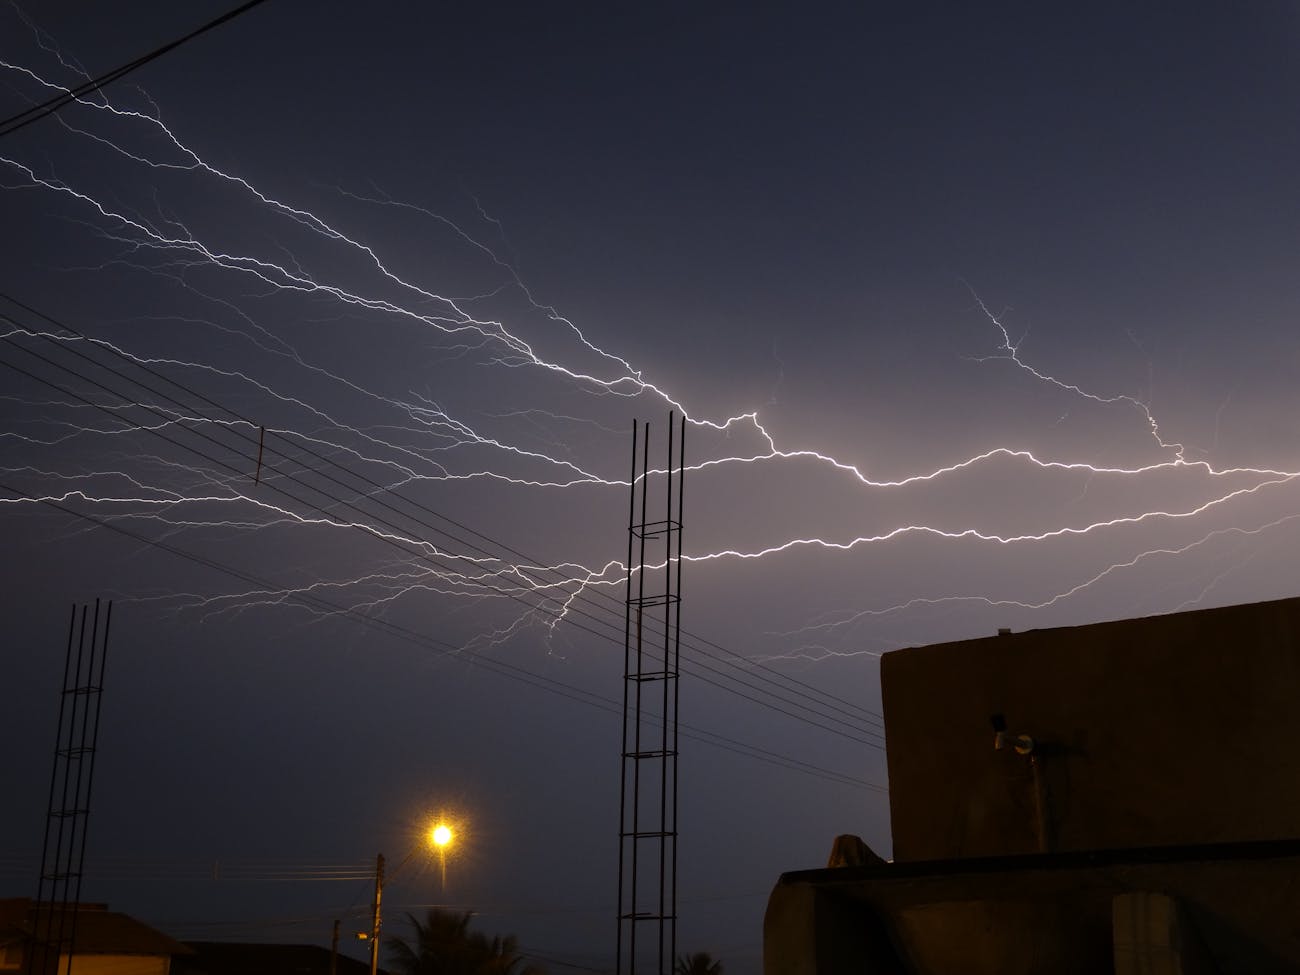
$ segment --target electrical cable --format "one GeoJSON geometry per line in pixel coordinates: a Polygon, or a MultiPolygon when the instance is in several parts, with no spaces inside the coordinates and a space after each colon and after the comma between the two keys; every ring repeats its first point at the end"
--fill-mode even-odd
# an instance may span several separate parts
{"type": "MultiPolygon", "coordinates": [[[[846,774],[823,768],[709,731],[686,725],[683,736],[774,765],[842,784],[887,794],[887,788],[846,774]]],[[[151,538],[46,498],[36,498],[1,481],[0,488],[16,496],[33,501],[145,544],[247,582],[274,589],[274,584],[247,572],[160,540],[151,538]]],[[[501,675],[613,714],[621,713],[613,701],[572,685],[493,658],[477,657],[476,664],[501,675]]],[[[289,592],[286,598],[357,620],[364,625],[378,628],[398,638],[438,652],[443,655],[458,652],[458,648],[386,620],[368,616],[348,607],[333,603],[320,597],[299,592],[289,592]]]]}
{"type": "MultiPolygon", "coordinates": [[[[544,605],[533,604],[519,595],[486,583],[481,579],[473,580],[473,585],[487,589],[521,604],[530,610],[559,620],[563,619],[590,634],[618,643],[615,634],[597,632],[588,625],[571,619],[572,613],[576,613],[596,624],[615,632],[615,623],[597,617],[583,609],[574,609],[571,600],[563,612],[557,612],[544,605]]],[[[157,409],[140,403],[121,391],[110,387],[13,341],[11,337],[6,336],[4,340],[27,354],[87,382],[123,402],[152,415],[170,424],[177,418],[168,416],[157,409]]],[[[848,734],[787,709],[753,697],[695,672],[693,676],[709,684],[716,686],[751,702],[836,734],[840,734],[860,743],[879,747],[877,743],[848,734]]],[[[74,348],[69,347],[46,334],[34,333],[60,350],[65,351],[129,383],[147,389],[155,395],[164,397],[178,406],[192,409],[174,398],[124,374],[74,348]]],[[[289,475],[282,476],[334,502],[345,506],[397,532],[404,532],[400,526],[359,508],[353,503],[289,475]]],[[[394,546],[407,555],[414,555],[442,569],[455,571],[452,567],[444,564],[428,553],[411,552],[399,541],[379,532],[372,527],[353,523],[350,527],[356,527],[388,545],[394,546]]],[[[164,434],[158,430],[137,424],[137,428],[151,433],[239,476],[246,476],[245,471],[164,434]]],[[[127,425],[127,420],[107,408],[11,363],[3,363],[9,368],[71,396],[110,415],[115,421],[127,425]]],[[[336,517],[333,513],[286,489],[281,484],[275,484],[268,478],[267,485],[297,503],[314,509],[332,519],[336,517]]],[[[223,449],[231,451],[251,464],[255,457],[235,450],[225,443],[203,432],[178,424],[183,429],[223,449]]],[[[772,692],[761,689],[750,683],[728,675],[723,675],[715,668],[696,662],[696,666],[749,688],[776,697],[772,692]]],[[[841,723],[859,733],[881,738],[880,734],[873,729],[861,729],[819,712],[813,711],[816,715],[841,723]]],[[[323,474],[326,479],[343,487],[348,487],[329,474],[323,474]]],[[[784,698],[777,697],[782,703],[794,706],[799,705],[784,698]]],[[[439,530],[418,519],[411,519],[433,530],[439,530]]],[[[380,501],[383,506],[395,511],[392,505],[380,501]]],[[[200,417],[210,423],[215,423],[211,417],[200,417]]]]}
{"type": "MultiPolygon", "coordinates": [[[[109,344],[93,339],[44,313],[8,295],[0,293],[0,296],[28,312],[37,315],[53,325],[64,330],[94,346],[104,349],[130,365],[204,402],[252,428],[258,427],[256,423],[199,392],[137,361],[109,344]]],[[[535,563],[540,561],[517,550],[431,508],[406,497],[378,482],[344,466],[309,447],[298,445],[299,449],[322,462],[361,481],[374,490],[360,492],[365,496],[375,499],[375,491],[382,492],[432,516],[455,526],[516,556],[535,563]]],[[[798,688],[806,688],[831,699],[861,711],[876,728],[855,729],[876,737],[881,737],[879,729],[883,731],[883,721],[877,713],[853,704],[796,679],[781,675],[761,663],[746,661],[746,664],[751,664],[763,670],[776,675],[798,687],[787,687],[775,680],[758,675],[759,679],[791,691],[799,696],[817,700],[798,688]]],[[[379,501],[382,506],[403,517],[409,518],[426,529],[451,539],[456,543],[497,561],[505,561],[499,556],[409,514],[400,511],[388,502],[379,501]]],[[[180,406],[193,410],[193,405],[183,404],[178,400],[136,379],[132,379],[94,359],[75,350],[70,350],[85,360],[157,395],[163,397],[180,406]]],[[[583,586],[582,593],[586,592],[585,581],[565,574],[556,569],[537,566],[526,568],[515,565],[514,571],[526,576],[533,582],[540,585],[541,581],[534,578],[530,573],[539,573],[548,572],[558,576],[565,582],[574,583],[583,586]]],[[[711,658],[745,671],[748,676],[752,673],[749,667],[742,668],[728,660],[724,660],[687,641],[686,647],[711,658]]],[[[705,669],[726,679],[731,679],[762,693],[772,693],[763,690],[748,682],[732,677],[727,678],[717,669],[701,663],[705,669]]],[[[357,490],[354,486],[345,484],[336,478],[311,467],[304,467],[349,491],[357,490]]],[[[624,608],[622,603],[611,596],[598,590],[593,590],[597,596],[616,606],[620,611],[624,608]]],[[[703,642],[738,660],[744,660],[741,656],[711,641],[703,640],[703,642]]],[[[818,704],[847,715],[855,720],[861,720],[844,709],[819,700],[818,704]]],[[[312,489],[335,501],[345,504],[360,512],[361,510],[354,505],[318,489],[312,489]]],[[[585,611],[578,611],[584,616],[613,629],[614,624],[604,620],[600,620],[585,611]]],[[[566,601],[570,607],[575,600],[591,605],[592,600],[580,593],[576,598],[566,601]]],[[[301,463],[297,458],[293,458],[283,451],[275,451],[286,459],[301,463]]],[[[805,706],[784,698],[777,698],[793,706],[805,706]]],[[[819,711],[812,712],[832,720],[837,720],[832,716],[819,711]]],[[[220,422],[210,417],[200,416],[203,420],[216,424],[220,422]]],[[[650,626],[651,633],[656,633],[655,626],[650,626]]],[[[689,636],[696,636],[688,631],[684,631],[689,636]]],[[[54,341],[47,336],[40,335],[50,341],[54,341]]],[[[397,529],[389,522],[383,522],[386,524],[397,529]]],[[[251,457],[244,455],[247,460],[252,461],[251,457]]],[[[123,400],[130,402],[124,395],[123,400]]],[[[567,611],[563,615],[568,616],[567,611]]]]}
{"type": "Polygon", "coordinates": [[[112,70],[7,118],[0,122],[0,138],[12,134],[78,100],[83,96],[99,90],[182,45],[238,17],[266,0],[248,0],[248,1],[182,36],[112,70]]]}
{"type": "MultiPolygon", "coordinates": [[[[126,427],[149,433],[237,474],[242,473],[231,465],[159,431],[139,424],[131,424],[112,410],[48,379],[7,361],[0,360],[0,365],[102,411],[126,427]]],[[[697,679],[740,697],[826,731],[872,747],[882,747],[875,742],[858,737],[756,698],[695,673],[697,679]]],[[[531,610],[568,623],[589,634],[617,644],[615,637],[531,602],[516,594],[474,579],[473,584],[521,604],[531,610]]],[[[6,336],[4,341],[30,355],[99,388],[128,404],[166,420],[166,416],[154,409],[127,399],[118,391],[16,343],[6,336]]],[[[381,542],[396,548],[404,554],[424,560],[438,568],[452,570],[430,554],[409,549],[400,542],[365,525],[346,524],[341,527],[354,527],[381,542]]],[[[292,500],[332,518],[325,509],[306,500],[276,484],[275,490],[292,500]]],[[[226,449],[230,447],[201,432],[182,428],[226,449]]],[[[583,612],[580,614],[612,629],[613,624],[583,612]]],[[[340,503],[351,505],[322,491],[308,487],[340,503]]],[[[396,526],[381,519],[375,520],[398,531],[396,526]]],[[[239,454],[251,463],[253,457],[239,454]]]]}

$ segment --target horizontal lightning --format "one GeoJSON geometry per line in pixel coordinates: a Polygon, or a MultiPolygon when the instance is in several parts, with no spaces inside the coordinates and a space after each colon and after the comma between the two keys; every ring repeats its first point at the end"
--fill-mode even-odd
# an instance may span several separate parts
{"type": "MultiPolygon", "coordinates": [[[[696,433],[686,474],[696,483],[767,478],[805,467],[872,497],[896,495],[1006,466],[1023,478],[1060,474],[1148,484],[1173,477],[1203,492],[1197,499],[1108,515],[1065,518],[1046,530],[1002,531],[979,526],[940,527],[941,518],[903,521],[881,530],[785,535],[783,540],[688,550],[689,564],[772,562],[803,552],[851,553],[909,538],[1025,549],[1098,537],[1128,539],[1138,527],[1190,525],[1194,541],[1140,548],[1097,568],[1079,564],[1073,581],[1037,599],[968,594],[918,596],[774,632],[789,648],[763,659],[817,659],[880,651],[878,646],[835,646],[859,624],[923,608],[962,605],[1044,611],[1156,559],[1188,557],[1228,537],[1245,539],[1286,528],[1294,515],[1216,529],[1200,524],[1211,515],[1249,519],[1250,504],[1278,501],[1300,471],[1187,460],[1185,445],[1166,437],[1148,403],[1133,395],[1096,393],[1027,362],[1004,320],[971,292],[997,343],[989,358],[1010,361],[1028,380],[1094,406],[1128,406],[1151,438],[1155,459],[1130,466],[1102,465],[1001,443],[951,462],[885,480],[825,450],[779,443],[756,409],[708,417],[534,294],[509,260],[447,215],[382,193],[336,189],[337,199],[368,210],[403,214],[438,226],[505,282],[464,300],[401,273],[381,243],[212,163],[164,121],[156,104],[148,112],[123,108],[101,94],[80,100],[75,122],[56,115],[62,135],[127,167],[142,196],[162,194],[154,180],[185,179],[200,193],[217,187],[236,194],[277,232],[298,235],[293,249],[279,240],[260,253],[221,244],[161,202],[130,204],[128,186],[106,193],[59,174],[43,150],[0,156],[5,192],[39,195],[76,213],[111,257],[97,267],[148,276],[210,311],[130,321],[192,334],[211,329],[222,337],[211,361],[150,349],[146,341],[86,337],[13,315],[0,333],[5,362],[24,371],[23,392],[8,392],[1,440],[13,449],[3,470],[26,494],[0,498],[0,511],[51,502],[83,506],[105,519],[146,523],[166,532],[215,533],[237,538],[263,535],[366,536],[388,547],[372,554],[349,551],[329,578],[311,578],[298,587],[159,593],[136,598],[209,617],[291,605],[324,620],[334,614],[293,601],[294,594],[324,592],[367,614],[429,598],[495,606],[507,615],[487,622],[467,644],[474,649],[503,646],[532,631],[554,638],[560,623],[621,606],[622,559],[569,553],[552,562],[432,542],[408,506],[399,514],[377,509],[435,484],[507,491],[519,507],[580,493],[597,505],[627,493],[622,460],[604,447],[616,427],[607,418],[635,406],[680,410],[696,433]],[[381,326],[414,325],[451,362],[579,405],[564,410],[538,406],[458,415],[428,390],[381,391],[362,368],[325,364],[293,342],[266,310],[271,299],[284,300],[307,320],[327,309],[339,319],[366,322],[356,342],[364,347],[381,326]],[[249,411],[248,418],[183,407],[141,386],[134,368],[212,390],[249,411]],[[229,438],[220,458],[204,458],[149,440],[164,435],[173,446],[198,431],[229,438]],[[475,313],[477,305],[509,292],[528,312],[519,322],[475,313]],[[269,502],[267,492],[311,483],[297,501],[269,502]],[[255,460],[259,438],[271,438],[276,453],[264,469],[255,460]],[[332,275],[308,270],[320,246],[329,249],[332,275]],[[319,486],[324,471],[351,484],[319,486]]],[[[23,64],[0,59],[0,70],[46,94],[66,88],[23,64]]],[[[73,74],[77,66],[42,40],[37,44],[73,74]]],[[[811,513],[792,503],[791,522],[811,513]]],[[[848,571],[835,562],[825,570],[835,577],[848,571]]],[[[662,571],[666,563],[652,558],[647,571],[662,571]]]]}

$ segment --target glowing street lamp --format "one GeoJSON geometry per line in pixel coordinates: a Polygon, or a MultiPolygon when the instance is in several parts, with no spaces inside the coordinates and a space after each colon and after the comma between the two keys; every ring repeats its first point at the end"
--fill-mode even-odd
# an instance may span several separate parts
{"type": "Polygon", "coordinates": [[[446,849],[455,836],[449,826],[444,823],[440,822],[431,830],[430,837],[438,852],[440,865],[440,876],[442,889],[445,890],[446,861],[446,849]]]}
{"type": "MultiPolygon", "coordinates": [[[[377,975],[377,966],[382,924],[381,909],[385,867],[385,859],[382,853],[377,856],[376,863],[372,926],[371,933],[358,935],[360,940],[370,940],[370,975],[377,975]]],[[[446,848],[454,838],[453,830],[444,823],[440,822],[429,832],[429,840],[438,852],[440,861],[442,885],[445,889],[446,848]]],[[[414,856],[417,851],[412,849],[393,872],[394,876],[414,856]]]]}

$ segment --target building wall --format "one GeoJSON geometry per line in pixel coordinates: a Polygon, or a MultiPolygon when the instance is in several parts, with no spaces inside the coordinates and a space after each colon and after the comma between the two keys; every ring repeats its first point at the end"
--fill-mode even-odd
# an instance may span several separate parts
{"type": "Polygon", "coordinates": [[[1206,856],[1206,848],[1167,859],[1138,853],[1128,860],[1123,853],[1002,858],[801,871],[783,875],[770,897],[764,924],[765,975],[1043,975],[1096,975],[1100,973],[1290,975],[1300,972],[1300,926],[1296,922],[1296,879],[1300,874],[1300,841],[1256,845],[1253,850],[1218,846],[1222,854],[1206,856]]]}
{"type": "Polygon", "coordinates": [[[1300,598],[1282,601],[976,639],[888,653],[881,660],[894,856],[900,861],[1023,853],[1037,850],[1036,796],[1042,794],[1049,841],[1055,850],[1080,850],[1300,837],[1300,598]],[[1008,732],[1033,736],[1041,793],[1029,758],[993,748],[992,714],[1004,714],[1008,732]]]}
{"type": "MultiPolygon", "coordinates": [[[[77,954],[71,969],[74,975],[168,975],[170,962],[170,958],[163,956],[133,955],[83,955],[77,954]]],[[[59,975],[68,975],[69,970],[67,954],[60,957],[59,975]]]]}

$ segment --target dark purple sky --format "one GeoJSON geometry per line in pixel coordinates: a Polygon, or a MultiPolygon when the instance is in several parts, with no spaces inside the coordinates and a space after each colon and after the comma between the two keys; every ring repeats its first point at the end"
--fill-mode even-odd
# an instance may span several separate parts
{"type": "MultiPolygon", "coordinates": [[[[733,975],[759,971],[762,907],[780,871],[820,865],[838,832],[890,850],[876,658],[897,646],[1295,595],[1299,275],[1300,19],[1293,4],[698,5],[314,4],[276,0],[142,69],[97,99],[0,140],[3,291],[219,404],[165,402],[104,345],[42,338],[51,326],[6,305],[4,364],[0,397],[0,518],[7,549],[0,739],[10,742],[0,875],[12,895],[33,893],[68,605],[102,596],[117,602],[85,893],[183,937],[326,941],[334,917],[360,927],[374,852],[402,860],[427,817],[444,810],[465,829],[444,888],[428,863],[393,879],[389,918],[436,902],[469,910],[545,958],[607,970],[613,958],[619,716],[589,702],[619,699],[629,427],[683,408],[689,417],[682,720],[734,750],[690,738],[682,748],[681,947],[714,951],[733,975]],[[247,458],[262,425],[276,456],[257,487],[247,458]],[[127,373],[94,387],[82,351],[127,373]],[[257,579],[251,582],[147,544],[147,538],[257,579]]],[[[134,57],[225,9],[223,4],[44,4],[0,12],[0,115],[134,57]]]]}

